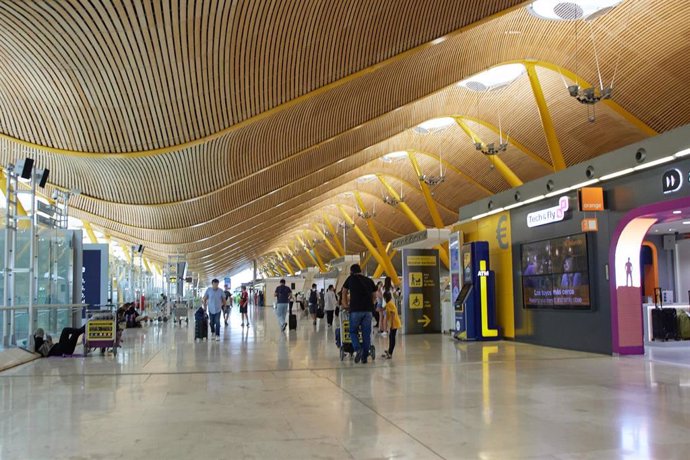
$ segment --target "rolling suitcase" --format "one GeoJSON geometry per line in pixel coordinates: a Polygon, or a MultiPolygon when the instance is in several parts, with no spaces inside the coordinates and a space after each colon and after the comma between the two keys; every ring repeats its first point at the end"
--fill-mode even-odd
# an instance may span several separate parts
{"type": "Polygon", "coordinates": [[[291,330],[296,330],[297,322],[297,316],[294,314],[290,314],[289,316],[289,320],[288,322],[290,331],[291,330]]]}
{"type": "Polygon", "coordinates": [[[663,326],[666,337],[666,340],[679,340],[679,327],[676,309],[674,308],[666,308],[662,310],[663,322],[663,326]]]}
{"type": "Polygon", "coordinates": [[[325,313],[323,308],[319,308],[318,310],[317,308],[317,312],[316,314],[317,318],[321,319],[324,318],[325,313]]]}

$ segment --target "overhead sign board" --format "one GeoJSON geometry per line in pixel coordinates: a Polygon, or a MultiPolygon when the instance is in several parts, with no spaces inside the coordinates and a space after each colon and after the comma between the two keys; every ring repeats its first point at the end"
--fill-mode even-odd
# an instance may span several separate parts
{"type": "Polygon", "coordinates": [[[530,213],[527,216],[527,226],[530,228],[545,225],[562,221],[565,219],[566,212],[570,210],[570,202],[568,197],[564,196],[559,199],[559,203],[557,206],[530,213]]]}

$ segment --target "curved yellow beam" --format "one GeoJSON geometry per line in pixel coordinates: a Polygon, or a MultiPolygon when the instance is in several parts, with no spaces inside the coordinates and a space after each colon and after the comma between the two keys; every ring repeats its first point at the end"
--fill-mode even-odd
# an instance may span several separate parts
{"type": "Polygon", "coordinates": [[[337,258],[341,256],[334,246],[333,245],[329,240],[326,235],[319,226],[315,223],[314,222],[313,227],[317,233],[324,241],[329,250],[334,257],[337,258]]]}
{"type": "MultiPolygon", "coordinates": [[[[393,282],[396,286],[400,284],[400,281],[393,265],[387,254],[386,249],[371,218],[366,218],[366,222],[378,250],[379,254],[384,262],[386,270],[393,282]]],[[[366,213],[367,210],[359,192],[355,192],[355,199],[362,212],[366,213]]]]}
{"type": "Polygon", "coordinates": [[[98,240],[93,230],[93,228],[89,222],[85,221],[82,220],[83,226],[91,243],[93,244],[97,244],[98,240]]]}
{"type": "Polygon", "coordinates": [[[443,228],[444,224],[436,205],[436,203],[433,197],[430,189],[427,183],[422,178],[423,173],[413,150],[408,152],[408,157],[418,178],[419,184],[426,202],[429,211],[435,226],[438,228],[443,228]]]}
{"type": "MultiPolygon", "coordinates": [[[[579,82],[585,86],[593,86],[589,82],[575,73],[567,69],[550,62],[536,59],[524,59],[520,60],[513,60],[502,63],[504,64],[519,63],[526,66],[541,67],[559,73],[566,78],[574,82],[579,82]]],[[[659,133],[612,99],[607,99],[600,101],[604,104],[648,136],[653,137],[659,133]]]]}
{"type": "Polygon", "coordinates": [[[526,68],[532,90],[538,109],[553,166],[555,171],[563,170],[567,167],[557,135],[555,128],[542,87],[537,74],[534,62],[528,61],[522,62],[526,68]]]}
{"type": "Polygon", "coordinates": [[[333,242],[338,251],[342,256],[346,255],[344,248],[340,242],[338,237],[338,233],[335,229],[331,222],[329,217],[324,213],[323,215],[323,219],[330,232],[333,239],[333,242]]]}
{"type": "MultiPolygon", "coordinates": [[[[371,242],[348,214],[345,210],[342,205],[338,205],[338,208],[343,216],[345,221],[350,225],[351,225],[353,229],[367,249],[372,255],[380,265],[387,266],[385,261],[377,250],[371,242]]],[[[392,279],[394,274],[397,277],[397,274],[393,273],[388,273],[392,279]]]]}
{"type": "MultiPolygon", "coordinates": [[[[390,186],[382,175],[377,175],[378,179],[384,186],[395,200],[398,201],[398,205],[417,229],[418,230],[426,230],[427,228],[424,224],[409,207],[406,203],[403,202],[398,194],[392,186],[390,186]]],[[[444,265],[449,269],[449,260],[447,251],[442,246],[438,245],[433,247],[439,251],[439,256],[444,265]]]]}
{"type": "MultiPolygon", "coordinates": [[[[505,164],[505,162],[496,155],[488,155],[487,158],[511,187],[518,187],[523,185],[523,181],[505,164]]],[[[454,118],[456,122],[472,141],[475,144],[485,145],[481,138],[472,130],[462,118],[454,118]]]]}

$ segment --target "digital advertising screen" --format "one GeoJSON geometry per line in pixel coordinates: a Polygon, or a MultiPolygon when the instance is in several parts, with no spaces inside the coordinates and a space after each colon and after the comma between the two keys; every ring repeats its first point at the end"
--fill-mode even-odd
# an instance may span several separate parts
{"type": "Polygon", "coordinates": [[[591,307],[588,262],[587,239],[585,233],[524,244],[521,248],[522,280],[524,307],[529,308],[578,308],[587,309],[591,307]]]}

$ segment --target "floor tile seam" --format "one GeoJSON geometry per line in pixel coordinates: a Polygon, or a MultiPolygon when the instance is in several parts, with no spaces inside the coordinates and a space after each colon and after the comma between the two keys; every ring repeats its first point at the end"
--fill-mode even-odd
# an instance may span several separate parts
{"type": "Polygon", "coordinates": [[[446,460],[446,458],[441,455],[431,447],[403,428],[386,416],[382,414],[373,407],[366,403],[329,377],[325,378],[329,381],[342,392],[359,403],[385,421],[390,425],[401,432],[440,459],[446,460]]]}

